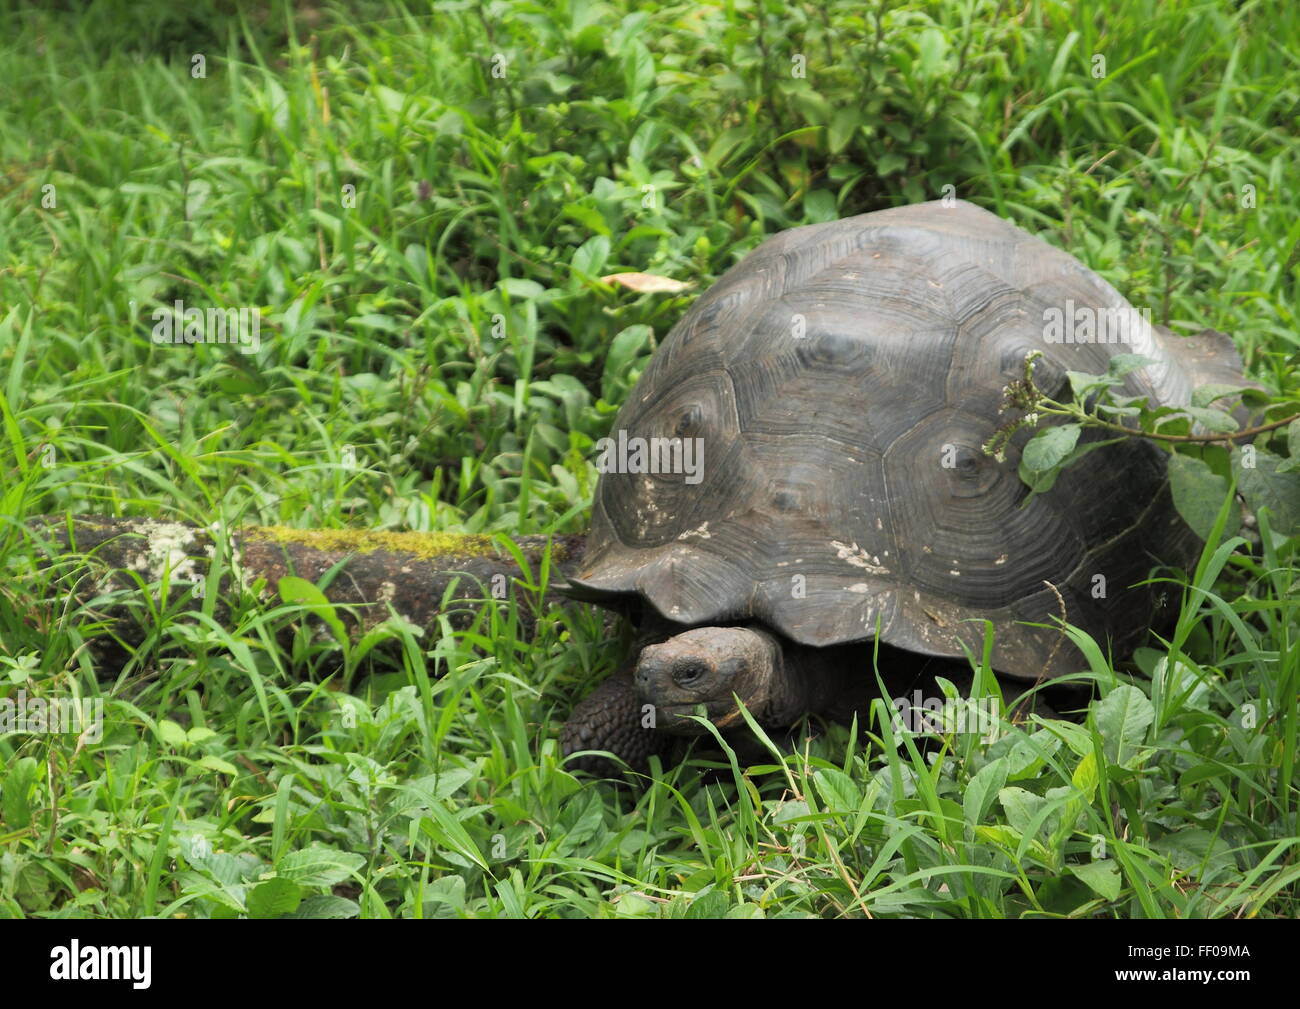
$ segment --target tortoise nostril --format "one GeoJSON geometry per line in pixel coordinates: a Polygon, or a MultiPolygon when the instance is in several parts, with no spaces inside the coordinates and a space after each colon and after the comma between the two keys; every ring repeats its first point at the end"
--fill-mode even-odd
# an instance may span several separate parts
{"type": "Polygon", "coordinates": [[[683,688],[689,688],[695,686],[708,675],[710,669],[707,663],[699,659],[680,659],[673,663],[672,676],[674,683],[683,688]]]}

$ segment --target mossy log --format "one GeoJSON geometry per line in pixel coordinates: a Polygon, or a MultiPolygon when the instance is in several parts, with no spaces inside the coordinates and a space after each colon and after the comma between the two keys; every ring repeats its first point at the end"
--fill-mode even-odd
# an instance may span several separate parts
{"type": "Polygon", "coordinates": [[[319,585],[352,636],[396,613],[432,634],[441,615],[451,617],[454,626],[463,626],[481,611],[484,601],[514,599],[526,632],[530,634],[539,608],[564,599],[557,590],[580,561],[585,544],[582,535],[498,537],[441,533],[310,530],[251,526],[225,530],[177,521],[83,516],[41,517],[26,522],[44,568],[57,570],[57,586],[113,625],[114,634],[129,647],[141,641],[141,623],[131,615],[140,610],[141,586],[167,586],[166,601],[155,587],[154,598],[167,607],[198,611],[213,588],[208,575],[218,562],[218,592],[214,612],[219,621],[228,616],[228,601],[246,591],[278,603],[280,580],[290,575],[319,585]],[[528,569],[523,571],[508,543],[512,543],[528,569]],[[540,585],[543,569],[547,571],[545,588],[540,585]]]}

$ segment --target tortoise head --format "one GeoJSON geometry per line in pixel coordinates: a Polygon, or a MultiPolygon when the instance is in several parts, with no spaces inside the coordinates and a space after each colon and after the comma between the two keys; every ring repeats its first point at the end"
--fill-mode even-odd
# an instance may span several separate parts
{"type": "Polygon", "coordinates": [[[765,631],[744,627],[702,627],[686,631],[656,645],[648,646],[641,651],[635,671],[636,688],[642,700],[655,706],[658,729],[678,735],[701,735],[707,730],[698,722],[681,716],[696,714],[707,716],[720,729],[733,728],[744,723],[733,695],[737,696],[755,716],[761,718],[783,675],[782,651],[778,640],[765,631]]]}

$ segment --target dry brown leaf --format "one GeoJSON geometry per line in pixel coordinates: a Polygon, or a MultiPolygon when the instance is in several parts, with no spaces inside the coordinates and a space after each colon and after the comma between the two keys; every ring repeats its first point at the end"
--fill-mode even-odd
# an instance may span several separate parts
{"type": "Polygon", "coordinates": [[[608,275],[601,277],[602,282],[617,284],[641,293],[678,293],[691,288],[693,284],[658,275],[636,272],[630,272],[608,275]]]}

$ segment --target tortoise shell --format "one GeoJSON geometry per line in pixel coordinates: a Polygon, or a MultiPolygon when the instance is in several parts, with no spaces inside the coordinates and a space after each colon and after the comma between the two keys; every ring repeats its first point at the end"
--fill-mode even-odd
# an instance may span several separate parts
{"type": "Polygon", "coordinates": [[[616,419],[612,438],[697,439],[703,455],[698,472],[603,472],[597,485],[587,553],[570,589],[576,596],[610,604],[641,598],[668,620],[686,626],[757,621],[799,643],[823,647],[878,637],[886,644],[934,656],[980,655],[987,619],[996,633],[991,664],[1002,673],[1027,679],[1078,669],[1082,657],[1062,637],[1057,616],[1126,653],[1156,618],[1162,588],[1142,583],[1161,567],[1190,565],[1200,544],[1172,507],[1163,451],[1140,438],[1095,450],[1064,472],[1050,492],[1031,497],[1016,472],[1027,431],[1016,436],[1001,462],[981,450],[1007,416],[1001,412],[1004,387],[1022,375],[1026,354],[1041,351],[1034,381],[1052,395],[1064,390],[1067,370],[1101,374],[1116,353],[1140,353],[1156,363],[1128,374],[1120,393],[1148,396],[1152,404],[1186,404],[1195,385],[1239,376],[1240,362],[1222,333],[1182,339],[1159,327],[1132,327],[1128,342],[1054,342],[1045,320],[1084,309],[1111,320],[1133,309],[1110,285],[1069,255],[973,204],[932,202],[789,230],[764,242],[706,292],[665,338],[616,419]]]}

